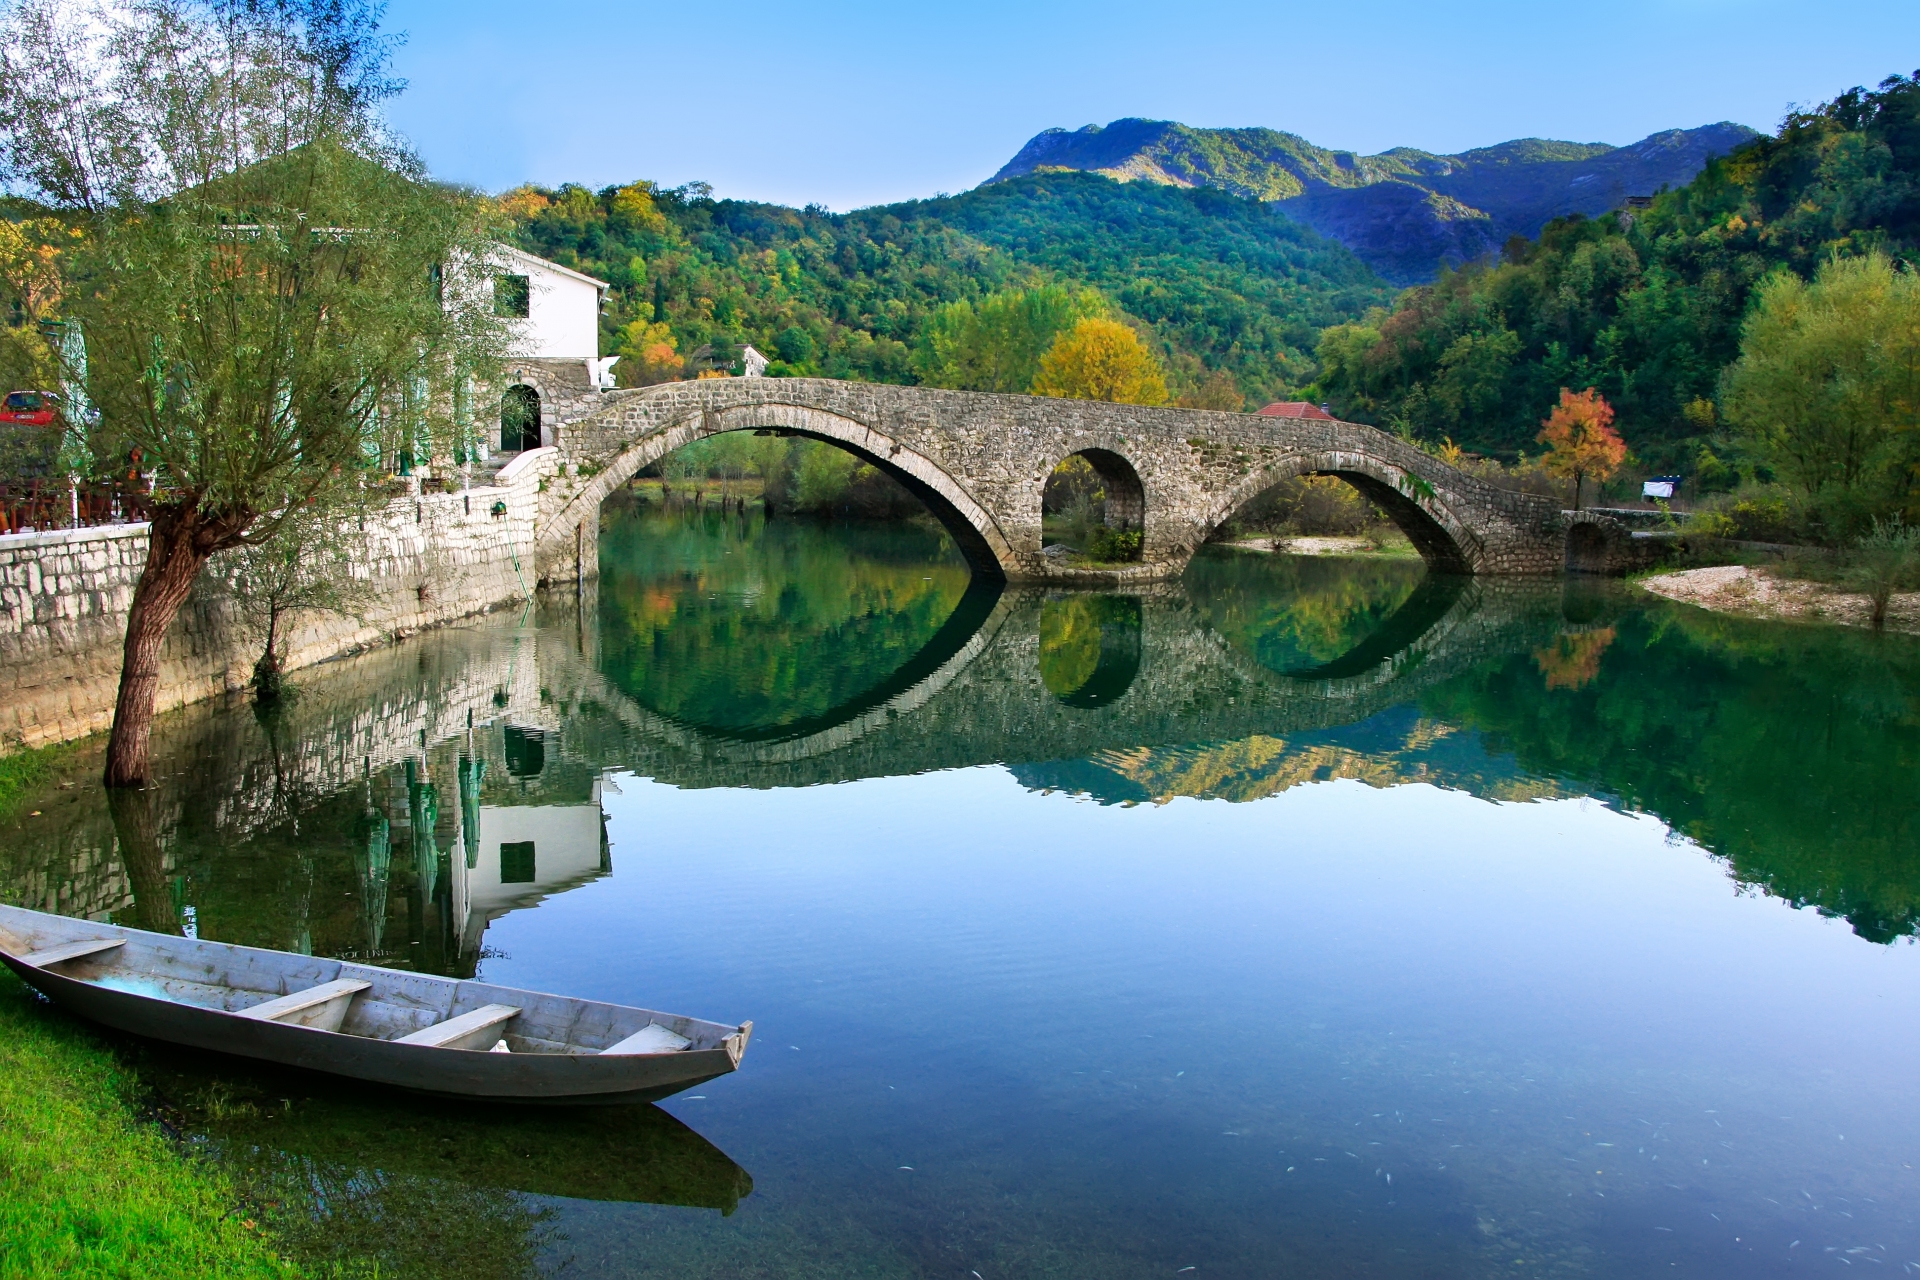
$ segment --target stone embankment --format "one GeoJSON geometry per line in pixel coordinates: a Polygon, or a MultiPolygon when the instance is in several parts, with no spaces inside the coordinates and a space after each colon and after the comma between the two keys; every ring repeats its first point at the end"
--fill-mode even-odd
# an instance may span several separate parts
{"type": "MultiPolygon", "coordinates": [[[[353,557],[353,572],[372,584],[371,601],[354,616],[311,613],[296,616],[285,636],[287,667],[297,669],[530,597],[535,585],[535,526],[541,489],[560,464],[555,449],[525,452],[501,470],[493,485],[455,493],[411,493],[395,498],[378,518],[366,521],[353,557]]],[[[109,726],[120,671],[126,615],[146,557],[147,525],[129,525],[0,536],[0,753],[81,737],[109,726]]],[[[261,644],[226,592],[217,556],[170,630],[163,654],[159,711],[246,687],[261,644]]]]}

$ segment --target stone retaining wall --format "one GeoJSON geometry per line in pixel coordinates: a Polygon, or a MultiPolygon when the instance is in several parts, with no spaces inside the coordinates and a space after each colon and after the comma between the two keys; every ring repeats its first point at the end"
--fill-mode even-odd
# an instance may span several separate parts
{"type": "MultiPolygon", "coordinates": [[[[525,453],[503,468],[494,485],[456,493],[409,494],[394,499],[379,519],[367,521],[353,571],[373,583],[373,600],[359,615],[297,614],[284,639],[286,665],[298,669],[532,596],[535,585],[535,525],[540,488],[557,468],[554,449],[525,453]]],[[[0,753],[77,738],[109,727],[120,672],[126,615],[147,553],[146,524],[0,536],[0,753]]],[[[223,587],[220,557],[216,557],[177,618],[163,649],[159,711],[246,687],[260,647],[223,587]]]]}

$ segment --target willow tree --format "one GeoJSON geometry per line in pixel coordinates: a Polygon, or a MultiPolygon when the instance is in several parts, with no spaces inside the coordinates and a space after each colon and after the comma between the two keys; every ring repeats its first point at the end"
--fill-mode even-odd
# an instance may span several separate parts
{"type": "Polygon", "coordinates": [[[489,253],[477,201],[427,182],[419,161],[380,125],[377,104],[399,88],[386,74],[389,46],[365,0],[130,0],[102,5],[71,0],[22,0],[3,28],[0,141],[11,185],[66,213],[86,232],[68,292],[68,312],[85,326],[95,451],[119,459],[136,447],[158,475],[146,564],[133,593],[106,769],[108,786],[142,785],[150,775],[148,743],[164,636],[212,554],[270,538],[288,517],[385,483],[383,459],[431,451],[426,441],[451,437],[452,380],[492,370],[505,338],[489,307],[466,304],[484,291],[489,253]]]}

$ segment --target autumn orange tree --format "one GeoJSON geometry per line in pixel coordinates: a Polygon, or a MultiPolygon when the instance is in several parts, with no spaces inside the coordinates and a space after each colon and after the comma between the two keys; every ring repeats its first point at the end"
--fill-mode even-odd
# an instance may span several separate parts
{"type": "Polygon", "coordinates": [[[1079,320],[1073,328],[1061,334],[1043,358],[1030,390],[1036,395],[1146,405],[1166,405],[1168,398],[1166,383],[1157,360],[1130,326],[1110,318],[1090,317],[1079,320]]]}
{"type": "Polygon", "coordinates": [[[1590,476],[1601,482],[1612,476],[1626,458],[1628,447],[1611,425],[1614,415],[1610,404],[1592,387],[1576,394],[1562,387],[1558,404],[1544,422],[1536,439],[1549,447],[1542,464],[1551,474],[1574,481],[1574,509],[1580,509],[1582,482],[1590,476]]]}

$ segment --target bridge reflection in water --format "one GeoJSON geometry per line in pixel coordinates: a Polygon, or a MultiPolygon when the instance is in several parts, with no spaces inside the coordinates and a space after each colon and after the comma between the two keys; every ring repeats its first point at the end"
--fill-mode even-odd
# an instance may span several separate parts
{"type": "Polygon", "coordinates": [[[803,786],[988,764],[1010,764],[1039,787],[1063,785],[1056,762],[1140,761],[1141,753],[1257,739],[1268,744],[1368,720],[1487,658],[1547,644],[1562,625],[1558,586],[1510,582],[1422,580],[1416,566],[1322,617],[1308,591],[1296,611],[1206,582],[1203,595],[1173,583],[1134,596],[1006,590],[988,582],[967,586],[893,670],[823,705],[805,688],[760,721],[700,722],[684,702],[661,709],[630,693],[626,670],[600,652],[603,638],[621,639],[593,596],[548,600],[525,618],[488,620],[333,664],[309,677],[297,702],[271,719],[244,708],[199,708],[168,718],[156,734],[156,754],[170,769],[156,789],[109,803],[96,789],[76,787],[11,855],[6,896],[29,905],[258,945],[461,975],[475,973],[492,919],[615,871],[599,800],[617,771],[689,788],[803,786]]]}
{"type": "MultiPolygon", "coordinates": [[[[22,904],[229,940],[464,975],[485,963],[491,922],[612,875],[639,880],[642,894],[584,890],[556,918],[563,931],[617,899],[601,938],[657,927],[633,905],[671,879],[703,901],[707,858],[697,844],[649,849],[623,832],[688,830],[701,801],[665,789],[797,787],[993,765],[959,784],[1065,821],[1178,827],[1194,813],[1092,814],[1012,795],[1005,781],[1121,806],[1195,797],[1244,802],[1309,782],[1431,783],[1498,800],[1571,793],[1650,812],[1717,856],[1735,881],[1845,919],[1862,939],[1889,942],[1920,927],[1911,762],[1920,756],[1920,651],[1882,637],[1731,622],[1637,597],[1616,584],[1432,578],[1415,563],[1293,560],[1245,552],[1206,552],[1180,582],[1124,594],[994,589],[911,547],[793,569],[805,530],[772,534],[736,523],[706,554],[655,539],[645,574],[604,577],[601,595],[553,597],[525,616],[490,618],[316,669],[280,716],[207,706],[164,718],[155,735],[160,785],[107,803],[88,758],[22,803],[0,862],[0,892],[22,904]],[[605,836],[603,794],[645,787],[634,809],[605,836]],[[648,824],[678,806],[677,828],[648,824]]],[[[660,1113],[643,1109],[587,1134],[570,1119],[453,1116],[413,1099],[340,1100],[302,1083],[186,1063],[170,1089],[260,1202],[324,1203],[297,1240],[316,1271],[345,1243],[397,1274],[514,1274],[548,1257],[540,1212],[561,1200],[638,1201],[727,1211],[752,1184],[732,1160],[660,1113]]],[[[867,795],[753,798],[765,813],[850,813],[867,795]]],[[[769,1069],[738,1092],[781,1099],[765,1131],[783,1135],[794,1077],[769,1069]]],[[[899,951],[883,934],[871,966],[883,971],[899,951]]],[[[901,879],[916,875],[912,838],[900,842],[901,879]]],[[[772,882],[769,920],[790,907],[772,882]]]]}

